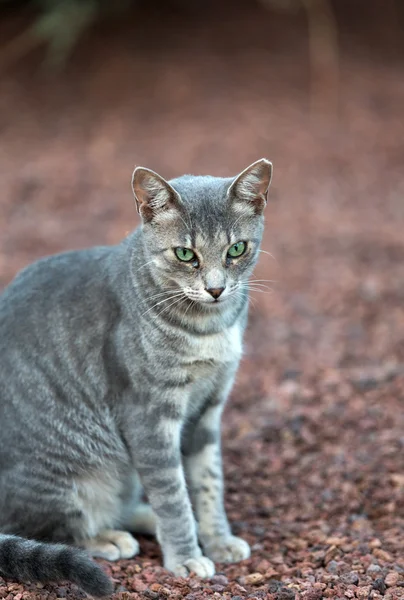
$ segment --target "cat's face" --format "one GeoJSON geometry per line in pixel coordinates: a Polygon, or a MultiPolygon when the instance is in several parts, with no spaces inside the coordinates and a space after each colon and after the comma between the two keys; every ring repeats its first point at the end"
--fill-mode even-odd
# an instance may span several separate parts
{"type": "Polygon", "coordinates": [[[248,279],[256,263],[263,230],[263,211],[266,204],[266,195],[271,179],[272,165],[263,158],[249,167],[236,178],[223,178],[186,176],[167,182],[154,172],[141,168],[134,169],[133,187],[138,208],[143,220],[143,238],[146,257],[153,263],[153,272],[163,286],[178,296],[178,302],[183,295],[204,308],[217,310],[233,300],[246,289],[248,279]]]}

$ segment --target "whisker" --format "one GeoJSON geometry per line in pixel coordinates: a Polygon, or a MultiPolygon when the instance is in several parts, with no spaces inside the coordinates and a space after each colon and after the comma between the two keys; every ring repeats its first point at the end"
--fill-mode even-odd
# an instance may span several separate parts
{"type": "MultiPolygon", "coordinates": [[[[235,294],[237,298],[238,297],[244,298],[244,296],[241,291],[242,290],[236,290],[235,294]]],[[[256,308],[256,305],[253,303],[257,301],[256,300],[255,298],[249,297],[249,302],[251,301],[252,304],[254,309],[256,308]]]]}
{"type": "Polygon", "coordinates": [[[186,312],[182,315],[181,322],[181,327],[184,324],[185,318],[188,311],[191,307],[195,305],[195,301],[189,298],[188,298],[190,301],[190,303],[185,311],[186,312]]]}
{"type": "Polygon", "coordinates": [[[184,294],[181,298],[177,298],[169,305],[160,310],[156,316],[156,318],[157,318],[166,311],[176,305],[180,306],[183,301],[186,300],[186,296],[184,294]]]}
{"type": "Polygon", "coordinates": [[[178,213],[178,215],[184,224],[188,231],[191,231],[191,227],[186,223],[182,216],[178,213]]]}
{"type": "Polygon", "coordinates": [[[254,291],[264,293],[269,293],[267,294],[273,293],[274,290],[268,286],[263,286],[261,287],[262,284],[256,284],[252,285],[246,284],[240,284],[240,289],[242,289],[250,291],[254,291]]]}
{"type": "Polygon", "coordinates": [[[145,263],[138,268],[137,268],[134,272],[132,268],[131,271],[133,275],[148,265],[154,262],[155,259],[154,258],[149,261],[145,263]]]}
{"type": "Polygon", "coordinates": [[[240,219],[246,216],[243,212],[235,221],[231,224],[230,229],[233,229],[240,219]]]}
{"type": "Polygon", "coordinates": [[[261,253],[267,254],[269,256],[276,262],[278,262],[276,258],[269,252],[265,250],[259,249],[258,252],[261,253]]]}
{"type": "Polygon", "coordinates": [[[265,288],[271,287],[266,284],[257,282],[248,282],[244,285],[250,286],[249,285],[260,287],[267,287],[265,288]]]}
{"type": "Polygon", "coordinates": [[[246,282],[244,283],[240,283],[240,286],[245,287],[260,287],[268,289],[273,289],[272,287],[262,283],[250,282],[246,282]]]}
{"type": "Polygon", "coordinates": [[[167,290],[163,292],[158,293],[148,297],[147,300],[152,300],[169,294],[182,293],[181,290],[174,290],[170,289],[172,290],[167,290]]]}
{"type": "Polygon", "coordinates": [[[173,295],[158,302],[151,307],[140,316],[142,316],[146,315],[149,312],[161,304],[169,301],[183,295],[183,292],[181,291],[173,295]]]}
{"type": "Polygon", "coordinates": [[[251,283],[267,282],[272,283],[277,283],[277,280],[259,279],[253,280],[251,279],[247,280],[251,283]]]}

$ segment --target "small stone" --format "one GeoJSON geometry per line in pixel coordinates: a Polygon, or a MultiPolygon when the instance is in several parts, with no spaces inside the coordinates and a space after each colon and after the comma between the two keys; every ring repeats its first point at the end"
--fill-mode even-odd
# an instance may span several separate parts
{"type": "Polygon", "coordinates": [[[373,578],[377,578],[380,573],[381,573],[382,569],[379,565],[375,564],[371,564],[367,569],[367,574],[373,578]]]}
{"type": "Polygon", "coordinates": [[[217,585],[227,586],[229,581],[227,577],[225,575],[221,574],[215,574],[211,579],[212,584],[217,585]]]}
{"type": "Polygon", "coordinates": [[[231,600],[243,600],[243,598],[242,597],[237,595],[238,596],[233,596],[232,595],[231,600]]]}
{"type": "Polygon", "coordinates": [[[281,383],[278,389],[281,395],[285,396],[288,398],[293,397],[297,395],[300,389],[300,385],[295,381],[291,379],[287,379],[282,383],[281,383]]]}
{"type": "Polygon", "coordinates": [[[373,589],[378,591],[382,594],[384,594],[386,590],[386,585],[383,578],[378,578],[374,581],[373,585],[373,589]]]}
{"type": "Polygon", "coordinates": [[[133,580],[129,580],[130,587],[132,591],[139,592],[145,592],[147,589],[147,584],[140,580],[134,579],[133,580]]]}
{"type": "Polygon", "coordinates": [[[390,571],[386,576],[384,581],[387,586],[387,587],[391,587],[396,586],[399,581],[400,577],[399,575],[400,574],[395,571],[390,571]]]}
{"type": "Polygon", "coordinates": [[[347,589],[344,593],[345,596],[349,598],[354,598],[355,596],[355,594],[353,590],[351,589],[347,589]]]}
{"type": "Polygon", "coordinates": [[[240,581],[243,585],[258,585],[262,583],[265,579],[264,575],[260,573],[256,572],[257,573],[252,573],[241,578],[240,581]]]}
{"type": "Polygon", "coordinates": [[[336,546],[338,547],[342,545],[346,542],[346,538],[342,538],[334,536],[335,537],[330,537],[326,539],[326,543],[331,546],[336,546]]]}
{"type": "Polygon", "coordinates": [[[393,559],[392,555],[388,552],[380,548],[377,548],[373,549],[373,555],[380,559],[381,560],[383,560],[387,562],[391,562],[393,559]]]}
{"type": "Polygon", "coordinates": [[[260,561],[256,567],[256,571],[262,573],[264,573],[273,566],[271,564],[268,560],[264,559],[260,561]]]}
{"type": "Polygon", "coordinates": [[[210,587],[213,592],[217,592],[220,593],[224,591],[225,590],[225,586],[217,584],[213,584],[215,585],[211,585],[210,587]]]}
{"type": "Polygon", "coordinates": [[[153,592],[157,592],[158,594],[166,596],[170,596],[171,593],[169,589],[158,583],[153,583],[150,587],[150,588],[153,592]]]}
{"type": "Polygon", "coordinates": [[[344,584],[351,585],[356,585],[359,583],[359,579],[358,574],[354,572],[349,572],[351,573],[346,573],[341,576],[341,580],[344,584]]]}
{"type": "Polygon", "coordinates": [[[323,598],[323,594],[322,590],[317,589],[313,588],[310,588],[304,595],[305,600],[320,600],[323,598]]]}
{"type": "Polygon", "coordinates": [[[276,579],[272,579],[268,584],[268,592],[274,594],[278,592],[283,586],[282,582],[276,579]]]}
{"type": "Polygon", "coordinates": [[[276,570],[271,567],[264,573],[265,579],[271,579],[278,578],[280,574],[279,575],[279,571],[276,570]]]}
{"type": "Polygon", "coordinates": [[[335,558],[338,553],[338,548],[334,545],[333,544],[326,552],[324,558],[324,563],[327,564],[333,559],[335,558]]]}
{"type": "Polygon", "coordinates": [[[356,594],[357,597],[366,599],[369,597],[371,590],[371,586],[369,585],[365,586],[362,586],[357,589],[356,594]]]}
{"type": "Polygon", "coordinates": [[[330,573],[334,573],[332,574],[338,573],[339,569],[338,562],[334,560],[331,560],[327,565],[327,571],[330,573]]]}
{"type": "Polygon", "coordinates": [[[294,600],[296,596],[296,594],[294,590],[290,588],[286,587],[282,587],[276,594],[276,600],[294,600]]]}

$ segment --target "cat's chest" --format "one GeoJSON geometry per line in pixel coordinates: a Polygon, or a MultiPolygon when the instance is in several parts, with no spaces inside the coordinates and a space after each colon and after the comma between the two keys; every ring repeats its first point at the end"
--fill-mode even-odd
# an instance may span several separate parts
{"type": "Polygon", "coordinates": [[[219,333],[208,335],[190,337],[184,347],[181,358],[181,364],[185,367],[191,368],[201,366],[217,365],[229,362],[233,362],[240,359],[242,352],[242,329],[238,323],[219,333]]]}

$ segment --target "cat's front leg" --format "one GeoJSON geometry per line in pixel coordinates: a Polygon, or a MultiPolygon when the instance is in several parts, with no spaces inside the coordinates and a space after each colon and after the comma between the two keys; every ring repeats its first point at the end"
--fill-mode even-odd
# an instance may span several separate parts
{"type": "Polygon", "coordinates": [[[198,544],[196,525],[186,485],[181,458],[180,445],[181,419],[161,415],[170,411],[168,404],[163,411],[160,403],[155,410],[147,410],[147,416],[143,415],[141,429],[147,434],[139,436],[136,446],[136,467],[157,520],[156,534],[162,549],[165,567],[179,576],[186,576],[191,572],[202,577],[211,577],[215,571],[213,562],[204,556],[198,544]]]}
{"type": "Polygon", "coordinates": [[[212,399],[207,405],[204,412],[190,433],[183,450],[187,476],[199,526],[199,539],[206,555],[216,562],[235,562],[248,558],[250,554],[250,548],[246,542],[240,538],[232,535],[224,507],[224,492],[220,437],[220,428],[221,416],[224,400],[219,396],[212,399]]]}

